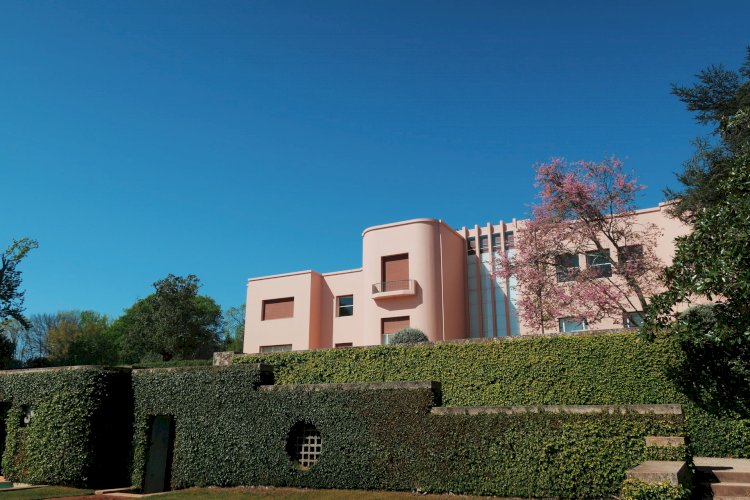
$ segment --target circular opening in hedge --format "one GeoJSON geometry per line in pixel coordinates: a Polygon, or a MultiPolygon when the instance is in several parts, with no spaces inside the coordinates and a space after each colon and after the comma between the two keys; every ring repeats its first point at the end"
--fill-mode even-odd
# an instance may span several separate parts
{"type": "Polygon", "coordinates": [[[287,437],[287,443],[286,447],[289,457],[297,466],[301,470],[309,470],[318,460],[322,450],[322,441],[320,433],[315,426],[307,422],[297,422],[290,430],[287,437]]]}

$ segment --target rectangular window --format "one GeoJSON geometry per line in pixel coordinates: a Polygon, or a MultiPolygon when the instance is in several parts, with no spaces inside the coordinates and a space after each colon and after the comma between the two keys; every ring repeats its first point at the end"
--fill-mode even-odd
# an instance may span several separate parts
{"type": "Polygon", "coordinates": [[[467,240],[467,251],[468,255],[476,255],[476,241],[474,237],[469,237],[467,240]]]}
{"type": "Polygon", "coordinates": [[[487,235],[481,235],[479,241],[480,253],[487,253],[489,250],[489,240],[487,235]]]}
{"type": "Polygon", "coordinates": [[[343,296],[337,296],[337,317],[352,316],[353,314],[353,295],[347,295],[343,296]]]}
{"type": "Polygon", "coordinates": [[[292,351],[292,344],[287,344],[283,345],[260,346],[260,353],[263,354],[273,353],[280,352],[287,352],[292,351]]]}
{"type": "Polygon", "coordinates": [[[262,304],[262,321],[286,318],[290,318],[293,317],[294,307],[294,297],[288,297],[286,298],[268,300],[264,300],[262,304]]]}
{"type": "Polygon", "coordinates": [[[626,266],[626,271],[629,272],[638,271],[644,257],[643,245],[629,245],[621,247],[618,251],[618,259],[620,267],[626,266]]]}
{"type": "Polygon", "coordinates": [[[353,344],[350,342],[346,342],[348,343],[337,343],[335,344],[335,348],[348,348],[353,347],[353,344]]]}
{"type": "Polygon", "coordinates": [[[565,318],[561,318],[558,320],[559,324],[559,330],[561,333],[581,331],[587,330],[588,326],[585,320],[578,319],[576,318],[569,317],[565,318]]]}
{"type": "Polygon", "coordinates": [[[504,233],[505,245],[505,250],[507,250],[515,248],[514,239],[514,232],[512,231],[507,231],[504,233]]]}
{"type": "Polygon", "coordinates": [[[499,252],[501,247],[501,235],[496,233],[492,235],[492,245],[493,251],[499,252]]]}
{"type": "Polygon", "coordinates": [[[382,257],[382,280],[383,284],[382,291],[405,290],[409,288],[409,265],[408,254],[399,254],[390,256],[382,257]]]}
{"type": "Polygon", "coordinates": [[[623,318],[623,324],[624,328],[638,328],[642,326],[644,318],[642,311],[634,311],[630,312],[624,313],[623,318]]]}
{"type": "Polygon", "coordinates": [[[390,343],[390,337],[399,331],[410,326],[409,320],[409,316],[401,316],[403,317],[386,318],[382,318],[381,321],[382,345],[386,345],[390,343]]]}
{"type": "Polygon", "coordinates": [[[565,282],[574,280],[579,270],[579,258],[577,254],[564,254],[558,255],[555,259],[556,265],[556,272],[557,282],[565,282]]]}
{"type": "Polygon", "coordinates": [[[593,271],[594,276],[599,278],[612,276],[612,265],[609,251],[607,248],[606,250],[600,251],[587,252],[586,257],[587,267],[593,271]]]}

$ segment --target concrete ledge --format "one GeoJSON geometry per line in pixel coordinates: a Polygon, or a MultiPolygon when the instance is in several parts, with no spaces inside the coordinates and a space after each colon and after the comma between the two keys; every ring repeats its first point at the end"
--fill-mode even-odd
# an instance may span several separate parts
{"type": "Polygon", "coordinates": [[[356,383],[338,383],[316,384],[304,384],[270,385],[262,386],[258,389],[262,392],[312,391],[310,392],[337,390],[341,391],[364,390],[420,390],[427,389],[439,392],[441,388],[441,383],[433,381],[397,381],[395,382],[378,382],[356,383]]]}
{"type": "Polygon", "coordinates": [[[677,436],[645,436],[645,443],[647,447],[662,447],[667,448],[683,446],[685,445],[685,438],[677,436]]]}
{"type": "Polygon", "coordinates": [[[537,406],[497,406],[475,407],[435,407],[431,410],[434,415],[469,415],[492,414],[511,414],[544,413],[591,414],[627,414],[682,415],[681,405],[541,405],[537,406]]]}
{"type": "Polygon", "coordinates": [[[677,486],[686,483],[688,478],[688,470],[686,462],[678,461],[647,461],[631,469],[626,472],[627,478],[631,479],[635,479],[650,483],[668,482],[673,485],[677,486]]]}
{"type": "Polygon", "coordinates": [[[269,365],[258,363],[246,363],[241,365],[222,365],[218,366],[212,365],[176,366],[170,367],[138,368],[133,369],[133,374],[156,372],[170,372],[196,370],[221,370],[230,368],[230,366],[241,366],[250,368],[254,368],[262,372],[273,373],[273,367],[269,365]]]}
{"type": "Polygon", "coordinates": [[[0,370],[0,375],[11,374],[24,374],[50,372],[77,371],[95,371],[114,372],[127,373],[131,371],[131,366],[119,366],[89,365],[75,365],[73,366],[43,367],[44,368],[29,368],[6,370],[0,370]]]}

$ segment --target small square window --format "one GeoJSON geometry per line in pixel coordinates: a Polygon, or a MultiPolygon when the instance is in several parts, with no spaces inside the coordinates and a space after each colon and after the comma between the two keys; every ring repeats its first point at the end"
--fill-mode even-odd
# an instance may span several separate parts
{"type": "Polygon", "coordinates": [[[558,282],[565,282],[574,280],[579,270],[579,259],[577,254],[563,254],[557,256],[555,260],[556,262],[556,276],[558,282]]]}
{"type": "Polygon", "coordinates": [[[337,316],[340,317],[349,316],[353,316],[354,309],[353,300],[353,295],[346,295],[337,297],[337,316]]]}
{"type": "Polygon", "coordinates": [[[562,318],[558,319],[559,325],[559,331],[562,333],[574,332],[588,330],[588,325],[586,321],[582,319],[570,317],[562,318]]]}
{"type": "Polygon", "coordinates": [[[601,251],[587,252],[586,257],[587,266],[593,273],[595,277],[599,278],[612,276],[612,263],[610,258],[609,249],[601,251]]]}
{"type": "Polygon", "coordinates": [[[642,311],[635,311],[631,312],[624,313],[623,318],[623,324],[624,328],[638,328],[642,326],[644,321],[644,315],[642,311]]]}

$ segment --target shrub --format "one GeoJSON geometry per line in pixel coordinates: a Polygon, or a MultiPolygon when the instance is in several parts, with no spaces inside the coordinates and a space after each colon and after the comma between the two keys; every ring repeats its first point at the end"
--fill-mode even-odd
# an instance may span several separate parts
{"type": "Polygon", "coordinates": [[[673,485],[668,482],[650,483],[635,479],[626,479],[623,484],[620,496],[621,500],[682,500],[690,497],[689,490],[681,486],[673,485]]]}
{"type": "Polygon", "coordinates": [[[424,334],[421,330],[413,328],[404,328],[393,335],[390,344],[409,344],[424,343],[429,341],[428,337],[424,334]]]}
{"type": "Polygon", "coordinates": [[[602,335],[585,335],[400,346],[397,350],[384,346],[347,350],[324,350],[241,356],[234,358],[234,363],[266,363],[274,366],[276,381],[280,384],[325,383],[412,380],[436,380],[442,383],[444,404],[450,406],[483,406],[561,404],[656,404],[679,403],[683,405],[691,451],[693,455],[750,457],[750,420],[737,414],[720,414],[692,401],[678,390],[664,372],[665,365],[679,364],[685,355],[675,335],[661,334],[652,342],[640,341],[632,331],[602,335]]]}
{"type": "Polygon", "coordinates": [[[4,402],[7,439],[2,459],[2,473],[9,481],[39,484],[53,484],[110,486],[127,484],[128,464],[130,452],[131,416],[130,381],[129,371],[91,367],[69,367],[22,371],[0,372],[0,401],[4,402]],[[26,423],[22,419],[32,411],[33,415],[26,423]]]}

